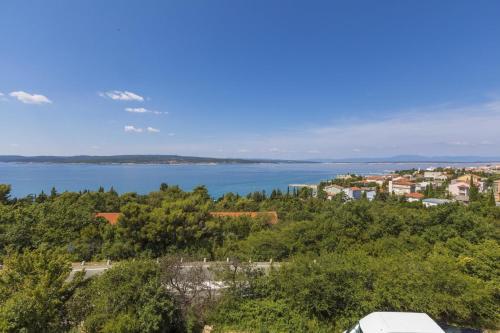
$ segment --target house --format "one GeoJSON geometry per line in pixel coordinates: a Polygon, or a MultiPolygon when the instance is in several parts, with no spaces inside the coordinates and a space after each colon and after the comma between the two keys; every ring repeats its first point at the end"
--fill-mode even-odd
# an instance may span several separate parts
{"type": "Polygon", "coordinates": [[[498,202],[500,202],[500,180],[495,180],[493,184],[493,189],[495,197],[495,200],[498,202]]]}
{"type": "Polygon", "coordinates": [[[374,190],[365,190],[364,193],[366,194],[366,198],[370,201],[371,201],[375,198],[376,194],[376,191],[374,190]]]}
{"type": "Polygon", "coordinates": [[[343,191],[343,187],[339,185],[333,184],[332,185],[328,185],[323,188],[323,191],[325,191],[327,195],[328,199],[330,199],[334,196],[342,192],[343,191]]]}
{"type": "Polygon", "coordinates": [[[249,217],[253,219],[262,218],[266,219],[267,223],[273,225],[278,223],[278,215],[276,211],[250,212],[229,212],[218,211],[214,212],[210,212],[210,215],[214,217],[227,217],[236,218],[245,217],[249,217]]]}
{"type": "Polygon", "coordinates": [[[426,179],[439,180],[443,180],[441,181],[447,180],[448,177],[447,176],[445,173],[437,171],[425,171],[424,174],[424,178],[426,179]]]}
{"type": "Polygon", "coordinates": [[[471,178],[472,178],[473,183],[478,189],[481,193],[485,191],[485,182],[482,181],[481,177],[478,176],[473,174],[468,174],[461,176],[451,182],[462,182],[470,184],[471,178]]]}
{"type": "Polygon", "coordinates": [[[427,199],[423,199],[422,202],[425,207],[432,207],[445,204],[451,203],[453,202],[452,200],[444,199],[433,198],[429,198],[427,199]]]}
{"type": "Polygon", "coordinates": [[[470,188],[470,184],[469,182],[459,181],[454,180],[451,184],[448,185],[448,192],[454,197],[467,197],[468,199],[470,188]]]}
{"type": "Polygon", "coordinates": [[[121,216],[121,213],[117,212],[103,213],[105,212],[99,212],[95,214],[96,219],[97,218],[103,218],[108,221],[109,224],[113,225],[117,224],[118,221],[120,216],[121,216]]]}
{"type": "Polygon", "coordinates": [[[424,181],[416,183],[415,191],[424,191],[426,190],[428,186],[432,184],[430,181],[424,181]]]}
{"type": "Polygon", "coordinates": [[[415,192],[413,193],[407,193],[404,195],[407,201],[410,202],[414,202],[422,200],[425,196],[421,193],[415,192]]]}
{"type": "Polygon", "coordinates": [[[402,195],[415,192],[415,188],[416,186],[414,182],[409,181],[405,179],[399,179],[397,180],[393,180],[389,181],[389,193],[393,193],[396,195],[402,195]]]}
{"type": "Polygon", "coordinates": [[[343,188],[343,191],[349,199],[356,200],[357,200],[361,199],[362,193],[362,189],[358,187],[350,187],[346,188],[343,188]]]}
{"type": "Polygon", "coordinates": [[[387,177],[380,175],[371,175],[365,177],[365,180],[370,183],[375,183],[380,186],[382,186],[386,180],[387,178],[387,177]]]}

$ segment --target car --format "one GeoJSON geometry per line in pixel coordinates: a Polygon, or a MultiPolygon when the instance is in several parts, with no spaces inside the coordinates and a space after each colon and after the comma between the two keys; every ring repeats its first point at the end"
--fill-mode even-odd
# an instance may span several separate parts
{"type": "Polygon", "coordinates": [[[425,313],[403,312],[374,312],[362,318],[353,328],[344,332],[345,333],[445,333],[443,329],[425,313]]]}

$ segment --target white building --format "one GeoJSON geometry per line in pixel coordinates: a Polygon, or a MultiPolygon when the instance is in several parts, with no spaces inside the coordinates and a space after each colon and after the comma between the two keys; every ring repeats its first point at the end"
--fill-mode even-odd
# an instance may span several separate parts
{"type": "Polygon", "coordinates": [[[343,192],[347,195],[348,198],[353,200],[357,200],[361,199],[362,193],[362,192],[361,188],[357,187],[350,187],[346,188],[343,188],[343,192]]]}
{"type": "Polygon", "coordinates": [[[393,193],[396,195],[402,195],[415,192],[416,184],[405,179],[399,179],[397,180],[393,180],[389,181],[389,193],[393,193]]]}
{"type": "Polygon", "coordinates": [[[333,184],[332,185],[328,185],[323,188],[323,191],[325,191],[327,195],[328,199],[330,199],[334,196],[342,192],[343,191],[343,187],[339,185],[333,184]]]}
{"type": "Polygon", "coordinates": [[[423,313],[399,312],[373,312],[360,320],[353,328],[349,329],[346,333],[445,333],[441,327],[430,318],[427,314],[423,313]]]}
{"type": "Polygon", "coordinates": [[[470,188],[470,184],[466,182],[460,181],[455,181],[448,185],[448,192],[454,197],[468,197],[469,195],[470,188]]]}
{"type": "Polygon", "coordinates": [[[381,175],[370,175],[365,177],[365,180],[370,183],[375,183],[380,186],[382,186],[388,177],[381,175]]]}
{"type": "Polygon", "coordinates": [[[429,198],[427,199],[423,199],[422,202],[425,207],[432,207],[445,204],[451,203],[453,202],[452,200],[444,199],[433,198],[429,198]]]}
{"type": "Polygon", "coordinates": [[[370,201],[371,201],[375,198],[376,194],[376,191],[374,190],[365,190],[364,193],[366,194],[366,198],[370,201]]]}
{"type": "Polygon", "coordinates": [[[425,171],[424,174],[424,178],[429,179],[442,180],[446,180],[447,178],[446,174],[442,173],[444,172],[434,171],[425,171]]]}

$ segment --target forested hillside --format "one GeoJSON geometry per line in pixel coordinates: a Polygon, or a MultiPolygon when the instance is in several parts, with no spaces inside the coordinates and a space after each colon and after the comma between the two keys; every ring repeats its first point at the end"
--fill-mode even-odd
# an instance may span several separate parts
{"type": "Polygon", "coordinates": [[[500,287],[500,208],[494,206],[486,195],[467,206],[454,203],[426,209],[419,203],[408,203],[391,196],[378,195],[374,201],[363,200],[348,202],[340,195],[331,200],[312,198],[308,192],[286,193],[275,191],[269,195],[259,192],[243,197],[230,193],[214,201],[203,186],[186,193],[177,187],[162,184],[160,190],[146,195],[127,193],[120,195],[113,190],[88,191],[42,194],[23,198],[10,198],[10,186],[0,184],[0,252],[3,268],[0,272],[0,332],[197,332],[206,324],[213,325],[215,331],[266,332],[341,332],[362,316],[373,311],[423,311],[439,322],[477,328],[500,328],[500,287]],[[228,284],[220,296],[199,300],[180,297],[169,285],[176,260],[181,257],[185,260],[230,260],[243,268],[237,273],[222,272],[221,277],[228,284]],[[70,262],[109,260],[119,263],[102,275],[87,280],[78,274],[69,280],[70,262]],[[211,211],[277,211],[280,221],[272,226],[263,218],[211,216],[211,211]],[[248,261],[270,261],[282,263],[267,273],[249,269],[248,261]],[[120,212],[121,216],[115,225],[95,216],[95,212],[120,212]]]}

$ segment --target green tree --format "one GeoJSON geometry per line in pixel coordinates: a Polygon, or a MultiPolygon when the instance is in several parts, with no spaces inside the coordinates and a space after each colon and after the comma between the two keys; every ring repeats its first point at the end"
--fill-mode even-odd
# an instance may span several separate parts
{"type": "Polygon", "coordinates": [[[0,332],[61,332],[68,329],[65,313],[65,304],[76,288],[81,282],[81,276],[77,277],[70,282],[67,281],[71,270],[67,256],[62,254],[58,251],[52,251],[44,247],[32,252],[24,252],[20,254],[13,254],[6,257],[4,264],[4,269],[0,271],[0,332]]]}
{"type": "Polygon", "coordinates": [[[475,202],[479,200],[480,198],[479,190],[477,186],[476,186],[474,182],[474,178],[472,174],[470,175],[469,192],[469,202],[475,202]]]}
{"type": "Polygon", "coordinates": [[[9,201],[11,189],[11,185],[7,184],[0,184],[0,203],[5,204],[7,204],[9,201]]]}
{"type": "Polygon", "coordinates": [[[94,280],[85,288],[79,290],[74,296],[68,306],[70,313],[71,323],[75,326],[83,321],[86,332],[128,332],[132,333],[175,332],[181,332],[184,326],[180,313],[176,310],[175,301],[160,282],[159,268],[153,261],[130,261],[118,264],[94,280]]]}

